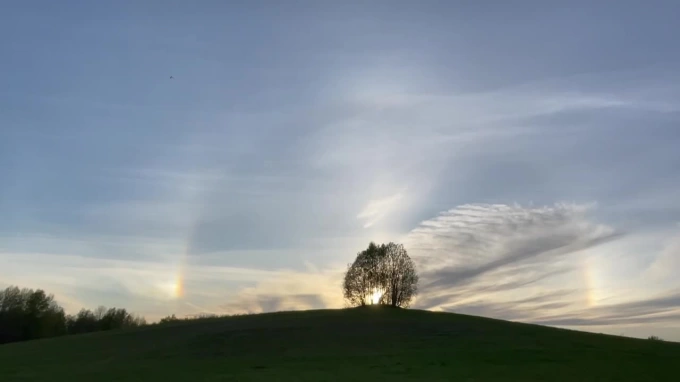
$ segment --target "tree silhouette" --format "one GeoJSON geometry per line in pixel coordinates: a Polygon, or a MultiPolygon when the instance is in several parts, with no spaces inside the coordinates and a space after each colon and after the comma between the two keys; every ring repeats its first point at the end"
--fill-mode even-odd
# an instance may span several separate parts
{"type": "Polygon", "coordinates": [[[418,278],[414,264],[402,244],[391,243],[378,246],[372,241],[366,250],[359,252],[354,262],[349,265],[343,281],[343,295],[349,306],[361,306],[371,304],[386,304],[397,307],[408,307],[417,293],[417,286],[418,278]]]}
{"type": "Polygon", "coordinates": [[[66,333],[66,317],[63,309],[57,304],[52,295],[47,295],[43,290],[21,289],[15,286],[11,286],[0,292],[0,343],[20,341],[61,335],[66,333]]]}
{"type": "Polygon", "coordinates": [[[110,308],[102,317],[99,322],[100,326],[100,330],[107,330],[136,327],[146,325],[146,321],[141,317],[134,316],[125,310],[127,309],[110,308]]]}
{"type": "Polygon", "coordinates": [[[92,332],[101,330],[99,324],[99,320],[96,318],[94,313],[88,309],[82,309],[74,316],[67,316],[67,328],[69,334],[79,334],[92,332]]]}
{"type": "Polygon", "coordinates": [[[142,326],[147,324],[143,317],[133,315],[124,309],[99,307],[94,312],[84,308],[75,315],[66,315],[63,309],[55,300],[53,295],[49,295],[42,290],[22,289],[15,286],[11,286],[0,291],[0,343],[15,342],[64,335],[142,326]]]}
{"type": "Polygon", "coordinates": [[[386,303],[392,306],[404,307],[408,307],[417,293],[417,289],[418,277],[413,260],[408,255],[403,245],[394,243],[390,243],[382,248],[384,252],[383,259],[385,266],[387,287],[385,289],[386,303]]]}

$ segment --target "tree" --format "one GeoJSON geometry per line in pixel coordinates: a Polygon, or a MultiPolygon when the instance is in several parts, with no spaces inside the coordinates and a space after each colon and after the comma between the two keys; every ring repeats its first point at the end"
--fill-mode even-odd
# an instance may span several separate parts
{"type": "Polygon", "coordinates": [[[47,295],[43,290],[21,289],[15,286],[11,286],[0,292],[0,343],[20,341],[61,335],[66,333],[66,317],[64,311],[56,302],[53,295],[47,295]]]}
{"type": "Polygon", "coordinates": [[[371,298],[373,293],[376,293],[380,285],[379,280],[379,271],[376,266],[379,264],[380,248],[375,243],[371,242],[366,250],[358,253],[354,262],[349,265],[344,279],[343,288],[344,296],[350,306],[362,306],[372,303],[371,298]]]}
{"type": "Polygon", "coordinates": [[[109,330],[138,327],[146,325],[146,320],[142,317],[136,316],[130,313],[125,309],[119,308],[110,308],[102,317],[99,321],[100,326],[100,330],[109,330]]]}
{"type": "Polygon", "coordinates": [[[163,318],[159,321],[159,324],[164,324],[176,322],[180,321],[180,319],[175,316],[175,314],[170,315],[172,316],[167,316],[163,318]]]}
{"type": "Polygon", "coordinates": [[[343,281],[343,295],[349,306],[362,306],[370,304],[386,304],[397,307],[408,307],[417,293],[418,278],[413,261],[408,255],[403,245],[393,243],[378,245],[371,242],[366,250],[359,252],[354,262],[349,265],[343,281]]]}
{"type": "Polygon", "coordinates": [[[107,311],[107,308],[104,306],[99,305],[93,312],[92,312],[96,320],[99,321],[104,317],[107,311]]]}
{"type": "Polygon", "coordinates": [[[99,307],[94,311],[83,309],[75,315],[66,315],[63,308],[56,302],[53,295],[48,295],[44,290],[21,289],[15,286],[11,286],[0,291],[0,344],[10,342],[22,341],[71,334],[87,333],[96,331],[143,326],[147,324],[144,318],[130,313],[123,309],[99,307]]]}
{"type": "Polygon", "coordinates": [[[38,290],[29,292],[26,299],[25,306],[25,337],[29,339],[50,337],[65,334],[66,329],[65,324],[65,313],[62,307],[60,307],[54,299],[54,295],[48,295],[42,290],[38,290]]]}
{"type": "Polygon", "coordinates": [[[100,327],[99,320],[91,310],[87,309],[82,309],[74,316],[68,316],[67,321],[68,334],[77,334],[88,333],[97,331],[101,330],[100,327]]]}
{"type": "Polygon", "coordinates": [[[384,260],[386,263],[385,267],[387,274],[386,278],[387,286],[385,289],[386,299],[386,303],[392,306],[404,307],[408,307],[417,293],[417,284],[419,279],[416,271],[414,262],[408,255],[406,250],[402,244],[389,243],[388,245],[382,247],[384,252],[384,260]]]}

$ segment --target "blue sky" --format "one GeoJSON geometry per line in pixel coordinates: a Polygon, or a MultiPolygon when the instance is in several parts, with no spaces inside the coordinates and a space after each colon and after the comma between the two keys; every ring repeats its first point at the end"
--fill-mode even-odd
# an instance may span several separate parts
{"type": "Polygon", "coordinates": [[[343,306],[339,284],[345,265],[372,240],[403,242],[421,271],[421,293],[414,306],[619,334],[680,338],[680,192],[680,52],[675,41],[680,32],[675,19],[680,7],[674,2],[543,2],[403,1],[341,2],[321,1],[183,2],[177,1],[59,2],[16,1],[5,4],[0,19],[0,257],[0,287],[12,284],[50,290],[69,311],[100,304],[126,307],[153,319],[169,314],[220,313],[343,306]]]}

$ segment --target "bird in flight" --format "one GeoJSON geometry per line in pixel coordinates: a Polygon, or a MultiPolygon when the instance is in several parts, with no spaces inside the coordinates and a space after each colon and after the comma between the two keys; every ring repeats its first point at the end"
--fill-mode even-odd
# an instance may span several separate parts
{"type": "Polygon", "coordinates": [[[170,76],[170,79],[174,79],[174,77],[172,76],[170,76]]]}

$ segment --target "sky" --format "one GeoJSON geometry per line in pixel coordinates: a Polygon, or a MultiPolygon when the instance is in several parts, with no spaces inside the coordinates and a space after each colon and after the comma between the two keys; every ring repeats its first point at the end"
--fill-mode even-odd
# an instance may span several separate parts
{"type": "Polygon", "coordinates": [[[0,285],[46,289],[70,313],[100,305],[124,307],[153,321],[167,315],[218,314],[343,307],[341,280],[347,265],[371,241],[404,243],[420,274],[419,294],[412,307],[468,314],[620,335],[680,340],[680,96],[680,48],[677,43],[679,4],[674,1],[515,1],[175,1],[120,1],[110,2],[6,1],[0,16],[0,285]]]}

